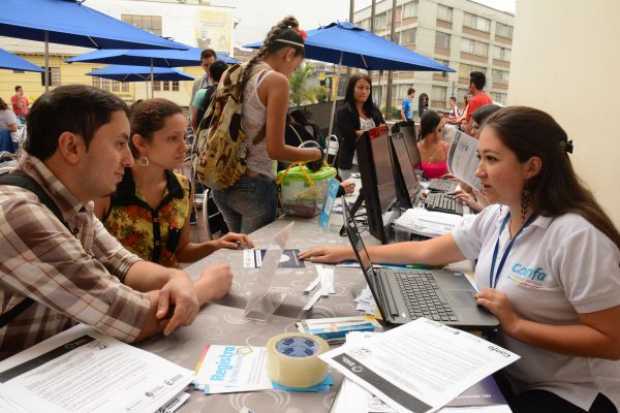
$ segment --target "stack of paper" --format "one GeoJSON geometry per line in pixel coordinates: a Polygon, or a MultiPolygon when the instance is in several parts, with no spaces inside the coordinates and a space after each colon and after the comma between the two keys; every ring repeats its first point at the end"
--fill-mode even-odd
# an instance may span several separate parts
{"type": "Polygon", "coordinates": [[[366,413],[370,411],[418,413],[434,412],[448,404],[451,413],[477,405],[477,409],[464,411],[491,412],[510,411],[492,380],[474,389],[469,388],[486,379],[496,371],[516,361],[519,356],[479,337],[424,318],[420,318],[384,333],[350,333],[344,346],[320,355],[322,359],[346,377],[330,413],[366,413]]]}
{"type": "Polygon", "coordinates": [[[61,413],[78,412],[104,413],[121,411],[127,413],[172,411],[188,398],[183,392],[192,379],[192,372],[153,354],[97,333],[90,327],[78,325],[5,360],[0,363],[0,411],[61,413]]]}
{"type": "Polygon", "coordinates": [[[408,232],[427,237],[435,237],[449,233],[462,221],[463,217],[458,215],[426,210],[426,208],[410,208],[394,221],[394,225],[395,229],[408,232]]]}

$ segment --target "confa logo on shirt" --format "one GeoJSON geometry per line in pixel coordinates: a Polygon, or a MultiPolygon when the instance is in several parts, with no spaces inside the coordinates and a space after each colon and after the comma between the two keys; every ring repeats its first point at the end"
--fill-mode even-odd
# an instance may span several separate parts
{"type": "Polygon", "coordinates": [[[512,272],[510,278],[517,283],[523,285],[536,288],[541,288],[548,274],[540,267],[533,267],[529,268],[519,263],[515,263],[511,268],[512,272]]]}

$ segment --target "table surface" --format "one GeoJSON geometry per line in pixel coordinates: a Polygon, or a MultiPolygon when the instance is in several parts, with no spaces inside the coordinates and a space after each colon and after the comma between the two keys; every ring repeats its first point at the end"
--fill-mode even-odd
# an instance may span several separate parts
{"type": "MultiPolygon", "coordinates": [[[[233,285],[230,294],[216,304],[210,304],[203,308],[192,325],[181,329],[168,337],[158,336],[144,342],[139,346],[188,369],[194,369],[204,347],[208,344],[265,346],[270,337],[280,333],[297,331],[294,323],[300,319],[360,315],[355,309],[354,297],[367,285],[360,269],[335,267],[335,284],[336,294],[320,300],[309,313],[301,310],[308,298],[302,291],[316,276],[314,264],[306,263],[304,268],[280,268],[274,276],[272,287],[278,291],[287,293],[283,303],[266,322],[249,320],[244,317],[243,310],[251,290],[259,280],[259,270],[243,268],[243,251],[220,250],[186,268],[187,272],[195,279],[208,264],[228,262],[234,274],[233,285]]],[[[330,392],[322,393],[292,393],[277,391],[265,391],[212,395],[207,396],[197,391],[192,392],[191,397],[179,412],[238,412],[245,406],[255,413],[270,412],[300,413],[305,412],[327,412],[332,404],[343,376],[332,371],[335,383],[330,392]]],[[[339,235],[343,215],[333,214],[328,230],[320,229],[317,219],[303,219],[283,217],[250,235],[256,248],[266,248],[275,234],[291,222],[295,222],[286,248],[297,248],[302,250],[314,246],[348,244],[348,239],[339,235]]],[[[379,243],[366,232],[362,235],[369,244],[379,243]]]]}

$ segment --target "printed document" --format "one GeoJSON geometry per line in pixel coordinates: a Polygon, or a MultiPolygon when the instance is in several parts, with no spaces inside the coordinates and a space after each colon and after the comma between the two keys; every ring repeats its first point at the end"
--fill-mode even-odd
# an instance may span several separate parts
{"type": "Polygon", "coordinates": [[[361,343],[347,344],[339,348],[320,355],[320,358],[370,393],[375,395],[397,412],[416,413],[435,412],[475,384],[494,373],[519,359],[517,355],[479,337],[424,318],[420,318],[409,323],[373,337],[361,343]]]}
{"type": "Polygon", "coordinates": [[[83,325],[79,325],[46,340],[18,354],[0,362],[0,405],[17,406],[13,411],[56,413],[82,412],[101,413],[119,412],[131,413],[155,412],[182,392],[192,380],[192,372],[160,357],[109,337],[101,335],[91,328],[83,325]]]}
{"type": "Polygon", "coordinates": [[[468,185],[478,190],[481,189],[480,179],[475,176],[475,172],[478,166],[479,162],[477,155],[478,140],[460,131],[455,127],[450,127],[446,126],[444,134],[450,143],[448,154],[448,169],[451,174],[468,185]]]}

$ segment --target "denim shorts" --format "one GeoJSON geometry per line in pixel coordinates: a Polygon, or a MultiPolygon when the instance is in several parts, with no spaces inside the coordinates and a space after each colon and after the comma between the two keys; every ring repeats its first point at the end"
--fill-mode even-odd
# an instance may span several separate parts
{"type": "Polygon", "coordinates": [[[242,176],[233,186],[222,190],[213,190],[213,197],[230,231],[248,234],[274,221],[277,213],[277,187],[273,178],[262,175],[252,176],[242,176]]]}

